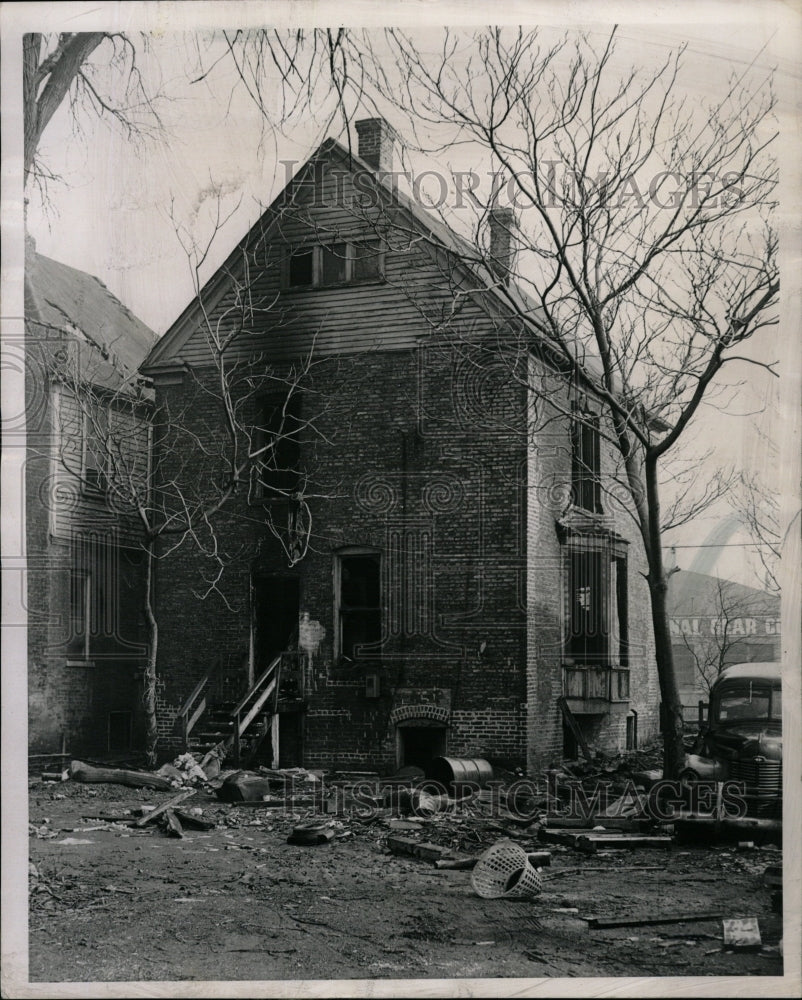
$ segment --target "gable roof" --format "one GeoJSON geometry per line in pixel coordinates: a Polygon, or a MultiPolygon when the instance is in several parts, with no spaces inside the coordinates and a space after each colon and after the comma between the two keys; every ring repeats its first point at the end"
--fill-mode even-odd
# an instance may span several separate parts
{"type": "MultiPolygon", "coordinates": [[[[378,176],[375,168],[330,137],[322,143],[239,242],[226,260],[202,288],[201,295],[211,298],[224,287],[226,275],[236,265],[238,253],[258,234],[270,231],[276,222],[263,229],[264,220],[314,171],[315,165],[325,157],[337,158],[348,170],[373,177],[377,189],[390,205],[401,209],[418,230],[428,233],[433,245],[452,253],[462,265],[464,271],[476,281],[477,291],[490,296],[497,306],[535,315],[540,312],[539,307],[515,284],[504,285],[481,260],[481,254],[475,246],[452,230],[448,225],[414,199],[394,188],[378,176]]],[[[194,330],[193,321],[197,315],[199,301],[196,297],[187,306],[154,347],[142,365],[142,370],[146,372],[162,364],[179,361],[178,352],[194,330]]]]}
{"type": "Polygon", "coordinates": [[[75,336],[83,337],[105,358],[129,373],[135,371],[157,340],[157,335],[139,319],[94,276],[33,251],[26,254],[24,291],[26,320],[75,336]]]}

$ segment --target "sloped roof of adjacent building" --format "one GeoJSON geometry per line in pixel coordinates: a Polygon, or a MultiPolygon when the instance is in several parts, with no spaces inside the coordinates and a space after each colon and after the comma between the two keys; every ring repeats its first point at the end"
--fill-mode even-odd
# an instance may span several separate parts
{"type": "Polygon", "coordinates": [[[26,319],[69,334],[81,336],[97,349],[105,360],[129,373],[136,371],[157,340],[157,335],[139,319],[96,277],[33,251],[26,254],[25,283],[25,301],[26,319]]]}

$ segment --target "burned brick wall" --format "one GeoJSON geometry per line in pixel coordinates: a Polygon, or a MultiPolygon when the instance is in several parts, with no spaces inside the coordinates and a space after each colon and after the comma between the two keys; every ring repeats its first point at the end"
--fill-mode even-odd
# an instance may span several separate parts
{"type": "MultiPolygon", "coordinates": [[[[248,677],[255,576],[298,581],[298,616],[307,616],[320,640],[307,654],[307,709],[304,714],[303,763],[309,766],[332,763],[392,767],[405,755],[392,712],[415,696],[424,707],[431,691],[446,692],[445,751],[451,754],[525,760],[525,555],[520,516],[523,505],[521,469],[525,448],[520,389],[512,385],[491,387],[496,416],[489,420],[472,380],[476,365],[461,362],[459,353],[433,349],[355,355],[319,364],[304,390],[311,399],[323,400],[300,461],[310,478],[312,533],[307,555],[291,568],[265,523],[267,503],[277,524],[281,502],[237,495],[215,519],[224,551],[240,553],[227,567],[220,592],[198,602],[204,560],[188,545],[159,562],[158,599],[163,707],[177,707],[211,662],[248,677]],[[380,634],[351,656],[345,655],[339,573],[375,556],[380,592],[380,634]]],[[[164,388],[173,406],[192,413],[200,426],[214,420],[214,399],[199,392],[195,378],[164,388]]],[[[406,729],[417,729],[413,712],[406,729]]]]}

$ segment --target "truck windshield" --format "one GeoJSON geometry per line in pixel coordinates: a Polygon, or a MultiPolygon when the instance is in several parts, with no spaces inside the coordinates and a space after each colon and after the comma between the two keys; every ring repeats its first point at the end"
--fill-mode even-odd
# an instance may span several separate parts
{"type": "Polygon", "coordinates": [[[756,721],[781,720],[781,693],[779,689],[774,690],[763,688],[757,689],[748,683],[742,686],[729,688],[719,696],[715,720],[722,723],[749,720],[756,721]]]}

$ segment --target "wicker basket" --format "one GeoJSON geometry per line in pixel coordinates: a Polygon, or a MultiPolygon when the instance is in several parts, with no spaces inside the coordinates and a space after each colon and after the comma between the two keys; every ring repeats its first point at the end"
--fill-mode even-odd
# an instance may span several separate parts
{"type": "Polygon", "coordinates": [[[487,850],[480,858],[472,872],[471,883],[477,894],[484,898],[527,898],[537,895],[542,890],[542,879],[539,871],[530,865],[526,852],[519,846],[507,840],[497,843],[487,850]]]}

